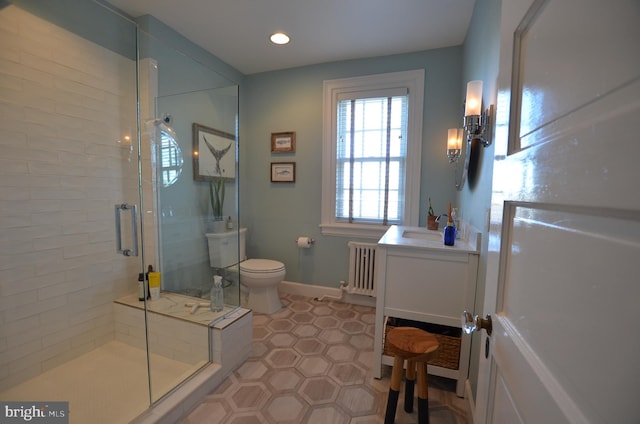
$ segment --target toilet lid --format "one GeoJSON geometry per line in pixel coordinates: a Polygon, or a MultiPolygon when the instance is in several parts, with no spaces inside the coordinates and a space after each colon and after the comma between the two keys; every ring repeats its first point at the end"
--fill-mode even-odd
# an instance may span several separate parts
{"type": "Polygon", "coordinates": [[[271,273],[283,271],[285,267],[284,264],[278,261],[265,259],[251,259],[241,262],[240,267],[241,272],[253,273],[271,273]]]}

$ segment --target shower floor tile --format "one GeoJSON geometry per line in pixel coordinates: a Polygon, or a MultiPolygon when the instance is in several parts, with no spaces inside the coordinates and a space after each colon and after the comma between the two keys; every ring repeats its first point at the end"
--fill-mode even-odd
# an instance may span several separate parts
{"type": "MultiPolygon", "coordinates": [[[[281,294],[284,309],[273,315],[254,314],[253,347],[251,357],[214,391],[204,397],[181,424],[196,424],[205,423],[228,424],[252,423],[275,424],[291,423],[300,424],[383,424],[389,386],[390,368],[381,380],[373,379],[371,368],[373,354],[375,309],[370,307],[334,302],[322,302],[296,295],[281,294]]],[[[467,422],[465,414],[465,401],[455,395],[455,381],[434,376],[429,376],[430,423],[435,424],[462,424],[467,422]]],[[[417,422],[417,410],[412,415],[403,411],[403,396],[400,396],[396,424],[411,424],[417,422]]]]}
{"type": "MultiPolygon", "coordinates": [[[[145,351],[118,341],[112,341],[100,347],[8,390],[0,393],[0,399],[22,401],[68,401],[70,410],[70,424],[99,423],[109,424],[127,423],[149,407],[147,360],[145,351]]],[[[153,387],[158,396],[165,393],[200,367],[187,364],[156,355],[151,355],[153,387]]]]}

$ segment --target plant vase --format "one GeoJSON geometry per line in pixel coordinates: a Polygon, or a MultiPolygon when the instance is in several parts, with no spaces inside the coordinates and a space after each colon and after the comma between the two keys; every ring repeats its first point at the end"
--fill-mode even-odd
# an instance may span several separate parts
{"type": "Polygon", "coordinates": [[[212,233],[220,233],[225,231],[226,229],[226,223],[224,219],[224,217],[209,217],[209,219],[207,223],[207,232],[212,233]]]}

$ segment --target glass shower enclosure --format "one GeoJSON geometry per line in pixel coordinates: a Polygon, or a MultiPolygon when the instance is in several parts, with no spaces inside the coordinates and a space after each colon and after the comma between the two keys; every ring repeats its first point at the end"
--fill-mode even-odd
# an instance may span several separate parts
{"type": "Polygon", "coordinates": [[[17,0],[0,2],[0,268],[0,402],[69,401],[70,423],[130,422],[212,361],[208,327],[239,305],[239,271],[214,269],[209,263],[206,233],[211,231],[218,216],[224,217],[222,231],[238,231],[238,85],[148,31],[142,31],[140,24],[97,1],[67,0],[63,9],[58,2],[17,0]],[[214,274],[223,275],[225,308],[216,314],[209,309],[209,295],[214,274]],[[224,190],[224,203],[214,218],[212,196],[224,190]],[[200,148],[205,135],[215,151],[227,149],[221,158],[200,148]],[[223,166],[217,171],[216,158],[223,166]]]}

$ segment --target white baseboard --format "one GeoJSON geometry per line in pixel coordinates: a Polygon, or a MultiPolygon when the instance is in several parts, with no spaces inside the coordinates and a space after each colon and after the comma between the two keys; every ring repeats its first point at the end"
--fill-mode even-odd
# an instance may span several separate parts
{"type": "Polygon", "coordinates": [[[343,289],[286,281],[281,281],[278,286],[279,291],[283,292],[327,301],[331,300],[360,305],[375,307],[376,303],[376,299],[369,296],[356,295],[347,293],[342,290],[343,289]]]}
{"type": "Polygon", "coordinates": [[[475,424],[474,418],[475,406],[475,402],[473,397],[473,393],[471,387],[470,380],[467,379],[465,382],[465,393],[467,422],[470,424],[475,424]]]}

